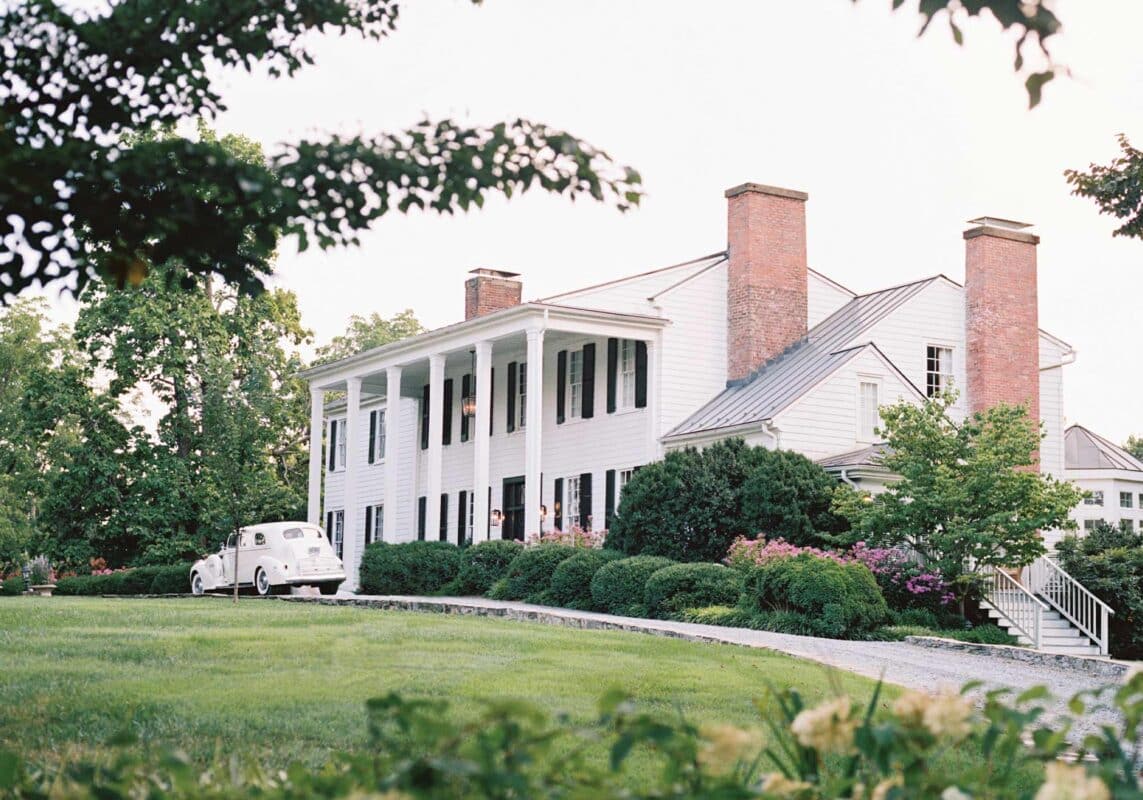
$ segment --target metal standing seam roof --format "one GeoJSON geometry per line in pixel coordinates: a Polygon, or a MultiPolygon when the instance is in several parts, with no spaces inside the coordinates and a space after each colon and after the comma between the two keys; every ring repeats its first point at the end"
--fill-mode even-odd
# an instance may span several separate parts
{"type": "Polygon", "coordinates": [[[865,447],[839,454],[819,459],[815,462],[820,466],[827,469],[832,468],[869,466],[882,466],[883,459],[891,451],[886,443],[877,443],[865,447]]]}
{"type": "Polygon", "coordinates": [[[873,343],[851,344],[856,338],[941,277],[935,276],[915,282],[856,297],[820,323],[782,353],[764,364],[752,375],[731,385],[667,434],[666,438],[759,422],[771,418],[866,347],[876,347],[873,343]]]}
{"type": "Polygon", "coordinates": [[[1133,456],[1122,448],[1103,437],[1079,425],[1072,425],[1065,431],[1065,468],[1070,469],[1116,469],[1143,472],[1143,462],[1133,456]]]}

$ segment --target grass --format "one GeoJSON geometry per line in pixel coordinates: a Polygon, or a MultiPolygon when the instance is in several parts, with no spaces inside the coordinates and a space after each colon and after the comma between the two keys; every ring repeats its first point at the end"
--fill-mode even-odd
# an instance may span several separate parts
{"type": "MultiPolygon", "coordinates": [[[[584,723],[593,720],[597,698],[610,686],[623,686],[645,706],[681,710],[694,720],[753,725],[759,720],[750,700],[764,696],[767,685],[796,687],[814,703],[839,689],[866,699],[874,686],[869,680],[768,651],[695,643],[631,633],[577,630],[493,619],[248,600],[235,606],[217,598],[150,600],[79,598],[5,598],[0,601],[0,645],[4,666],[0,676],[0,744],[38,760],[53,760],[100,748],[109,737],[128,726],[152,745],[181,748],[200,763],[232,750],[279,767],[297,759],[315,765],[331,750],[358,748],[366,742],[364,700],[396,689],[406,696],[447,698],[459,716],[473,717],[484,698],[520,697],[584,723]]],[[[886,687],[885,702],[897,696],[896,687],[886,687]]]]}

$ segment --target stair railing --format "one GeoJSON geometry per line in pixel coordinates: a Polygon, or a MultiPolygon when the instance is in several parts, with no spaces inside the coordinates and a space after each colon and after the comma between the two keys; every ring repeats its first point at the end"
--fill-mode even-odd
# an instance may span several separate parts
{"type": "Polygon", "coordinates": [[[1005,571],[994,567],[983,567],[980,572],[985,577],[984,588],[984,601],[990,605],[1014,628],[1025,636],[1037,650],[1042,647],[1043,612],[1049,607],[1005,571]]]}
{"type": "Polygon", "coordinates": [[[1023,569],[1023,581],[1028,590],[1042,598],[1097,646],[1101,655],[1109,655],[1109,618],[1114,611],[1062,568],[1046,557],[1042,557],[1023,569]]]}

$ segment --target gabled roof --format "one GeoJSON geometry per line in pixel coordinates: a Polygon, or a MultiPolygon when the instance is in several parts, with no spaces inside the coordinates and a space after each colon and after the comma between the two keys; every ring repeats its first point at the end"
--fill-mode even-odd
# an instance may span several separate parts
{"type": "Polygon", "coordinates": [[[687,435],[707,430],[738,426],[770,419],[861,351],[871,348],[895,371],[906,385],[913,385],[872,342],[852,347],[849,343],[886,317],[933,282],[944,279],[939,275],[919,281],[856,297],[809,331],[806,336],[766,363],[750,376],[732,384],[669,433],[665,438],[687,435]]]}
{"type": "Polygon", "coordinates": [[[1101,436],[1079,425],[1073,425],[1065,431],[1065,468],[1070,469],[1116,469],[1143,472],[1143,462],[1133,456],[1122,448],[1101,436]]]}
{"type": "Polygon", "coordinates": [[[851,451],[819,459],[815,462],[824,469],[851,467],[877,467],[882,466],[883,458],[890,452],[887,443],[878,443],[851,451]]]}

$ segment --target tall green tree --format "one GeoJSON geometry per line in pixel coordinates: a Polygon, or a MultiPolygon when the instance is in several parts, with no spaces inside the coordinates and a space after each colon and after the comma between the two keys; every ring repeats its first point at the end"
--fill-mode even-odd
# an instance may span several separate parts
{"type": "Polygon", "coordinates": [[[1143,459],[1143,437],[1140,436],[1130,435],[1124,445],[1124,449],[1136,458],[1143,459]]]}
{"type": "Polygon", "coordinates": [[[216,79],[229,67],[291,76],[312,62],[316,34],[355,34],[378,41],[395,31],[399,13],[396,0],[305,0],[268,4],[259,0],[201,0],[190,4],[161,0],[111,0],[95,10],[39,0],[15,0],[0,12],[0,209],[0,299],[60,277],[80,290],[96,274],[121,284],[138,282],[154,267],[177,258],[189,278],[215,274],[245,292],[258,290],[272,265],[271,255],[281,235],[296,236],[300,249],[356,244],[360,233],[383,214],[417,207],[447,213],[481,206],[490,192],[510,196],[538,187],[550,192],[612,201],[622,210],[640,201],[638,173],[615,165],[607,154],[565,132],[520,119],[478,128],[448,120],[426,120],[404,131],[370,136],[324,136],[283,145],[263,162],[243,160],[212,139],[136,138],[129,136],[197,117],[211,118],[226,109],[216,79]]]}
{"type": "Polygon", "coordinates": [[[880,409],[884,424],[880,432],[890,448],[882,463],[900,478],[879,495],[867,496],[840,495],[834,508],[849,517],[855,529],[873,544],[887,546],[907,544],[919,551],[959,587],[962,600],[983,567],[1023,567],[1045,552],[1040,531],[1076,527],[1069,515],[1083,494],[1072,484],[1039,472],[1036,457],[1041,441],[1040,428],[1028,418],[1026,408],[1001,404],[956,423],[948,413],[956,394],[948,393],[931,398],[921,405],[903,402],[880,409]]]}
{"type": "Polygon", "coordinates": [[[317,349],[314,365],[335,361],[371,349],[395,342],[424,332],[425,328],[416,318],[412,309],[406,309],[386,319],[376,312],[367,317],[352,314],[346,334],[335,337],[327,344],[317,349]]]}
{"type": "Polygon", "coordinates": [[[818,465],[803,455],[794,451],[754,448],[751,470],[742,488],[742,513],[746,528],[752,533],[759,533],[769,538],[783,538],[798,546],[819,546],[832,542],[836,536],[849,528],[848,521],[830,510],[838,481],[818,465]]]}

